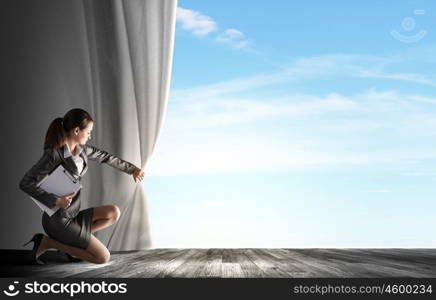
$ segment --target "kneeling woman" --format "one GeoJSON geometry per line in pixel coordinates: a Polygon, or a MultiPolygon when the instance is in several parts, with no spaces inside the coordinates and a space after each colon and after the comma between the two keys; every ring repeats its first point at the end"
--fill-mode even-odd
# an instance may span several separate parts
{"type": "Polygon", "coordinates": [[[93,120],[87,112],[81,109],[72,109],[66,113],[63,118],[56,118],[50,125],[46,135],[43,155],[40,159],[24,176],[20,182],[19,186],[26,193],[50,208],[60,207],[51,217],[44,211],[42,218],[42,224],[47,236],[41,233],[35,234],[27,244],[33,241],[34,243],[31,254],[34,264],[44,264],[37,258],[47,250],[53,248],[65,252],[71,261],[78,261],[83,260],[93,263],[107,263],[110,258],[110,251],[95,237],[91,233],[102,229],[115,223],[121,214],[118,207],[114,205],[106,205],[80,210],[80,189],[78,192],[60,197],[45,191],[37,186],[38,182],[57,166],[61,163],[76,179],[80,180],[88,168],[88,159],[107,164],[132,176],[136,183],[143,180],[144,172],[133,164],[97,148],[86,144],[91,137],[91,132],[93,128],[93,120]]]}

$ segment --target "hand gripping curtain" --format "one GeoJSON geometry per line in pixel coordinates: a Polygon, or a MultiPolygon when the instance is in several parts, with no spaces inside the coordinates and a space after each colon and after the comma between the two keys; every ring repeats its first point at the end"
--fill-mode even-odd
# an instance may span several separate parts
{"type": "MultiPolygon", "coordinates": [[[[84,36],[86,36],[87,74],[89,85],[92,112],[95,120],[93,141],[96,146],[142,167],[147,175],[147,164],[155,146],[164,117],[169,91],[172,64],[177,0],[113,0],[111,1],[83,1],[84,36]]],[[[132,177],[108,167],[90,168],[90,176],[86,177],[88,206],[115,204],[121,209],[121,216],[118,222],[104,230],[95,234],[111,250],[137,250],[151,248],[150,225],[147,209],[147,200],[142,183],[135,183],[132,177]]]]}

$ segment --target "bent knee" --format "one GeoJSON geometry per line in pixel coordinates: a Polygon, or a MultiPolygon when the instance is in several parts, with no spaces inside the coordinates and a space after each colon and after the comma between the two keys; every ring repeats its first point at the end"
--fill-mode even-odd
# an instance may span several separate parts
{"type": "Polygon", "coordinates": [[[106,254],[106,252],[103,254],[101,254],[96,257],[96,261],[94,261],[98,264],[104,264],[110,261],[110,254],[108,251],[106,254]]]}
{"type": "Polygon", "coordinates": [[[120,214],[120,209],[115,205],[113,205],[109,206],[111,207],[111,213],[112,217],[116,222],[119,218],[121,213],[120,214]]]}

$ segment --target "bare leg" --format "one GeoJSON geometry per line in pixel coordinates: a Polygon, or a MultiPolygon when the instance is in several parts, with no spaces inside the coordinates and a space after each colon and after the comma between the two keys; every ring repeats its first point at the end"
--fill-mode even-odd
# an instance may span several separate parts
{"type": "Polygon", "coordinates": [[[103,205],[105,206],[94,207],[93,224],[92,222],[91,228],[91,232],[95,232],[105,228],[115,223],[119,219],[120,215],[120,211],[118,207],[114,205],[103,205]]]}
{"type": "Polygon", "coordinates": [[[109,262],[110,254],[106,247],[96,238],[91,234],[90,245],[85,249],[64,244],[60,242],[45,236],[43,238],[37,252],[37,257],[49,249],[57,249],[65,252],[71,255],[86,261],[93,263],[99,264],[109,262]]]}
{"type": "Polygon", "coordinates": [[[99,219],[95,221],[94,220],[91,226],[91,232],[93,233],[100,230],[105,228],[115,223],[115,219],[109,218],[110,219],[101,218],[103,219],[99,219]]]}
{"type": "MultiPolygon", "coordinates": [[[[43,238],[37,252],[37,257],[44,253],[47,250],[52,248],[60,250],[80,259],[93,263],[106,263],[110,257],[110,252],[100,241],[91,234],[90,243],[86,250],[78,247],[67,245],[45,236],[43,238]]],[[[120,211],[118,207],[114,205],[105,205],[105,206],[94,207],[94,213],[91,226],[91,233],[107,227],[115,223],[119,219],[120,211]]]]}
{"type": "Polygon", "coordinates": [[[46,236],[44,236],[39,248],[38,247],[37,256],[38,256],[45,252],[46,250],[51,249],[56,249],[61,250],[69,254],[89,262],[96,263],[96,257],[92,254],[89,252],[81,248],[68,245],[62,243],[50,238],[46,236]]]}

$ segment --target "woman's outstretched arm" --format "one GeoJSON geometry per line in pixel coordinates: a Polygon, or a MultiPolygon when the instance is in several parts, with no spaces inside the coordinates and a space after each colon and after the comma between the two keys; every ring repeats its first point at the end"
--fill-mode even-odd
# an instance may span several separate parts
{"type": "Polygon", "coordinates": [[[101,163],[105,163],[126,173],[132,175],[136,172],[134,171],[141,170],[133,164],[116,156],[105,151],[90,145],[85,144],[84,147],[85,154],[87,155],[88,159],[101,163]]]}

